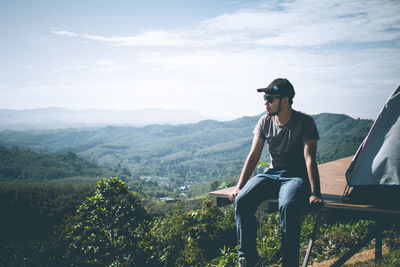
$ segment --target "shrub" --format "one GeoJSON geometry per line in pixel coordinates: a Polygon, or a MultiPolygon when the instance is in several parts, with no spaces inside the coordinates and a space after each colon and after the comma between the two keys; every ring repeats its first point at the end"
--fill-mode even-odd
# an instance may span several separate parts
{"type": "Polygon", "coordinates": [[[140,238],[136,230],[148,217],[147,213],[141,205],[139,200],[135,193],[129,192],[126,184],[117,178],[112,178],[108,179],[104,179],[98,183],[96,191],[92,197],[88,197],[79,207],[76,214],[71,223],[66,237],[67,243],[67,249],[65,258],[77,265],[97,265],[99,266],[125,264],[143,264],[143,252],[139,246],[140,238]]]}

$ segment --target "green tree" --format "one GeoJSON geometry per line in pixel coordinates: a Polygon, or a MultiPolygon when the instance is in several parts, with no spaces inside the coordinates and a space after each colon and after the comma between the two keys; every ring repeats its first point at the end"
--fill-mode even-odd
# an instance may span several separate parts
{"type": "Polygon", "coordinates": [[[147,242],[150,243],[146,246],[154,248],[154,257],[165,266],[205,266],[206,262],[220,256],[220,248],[236,246],[236,242],[235,227],[233,217],[233,209],[224,212],[217,208],[209,199],[203,202],[202,209],[185,213],[182,212],[182,207],[179,203],[175,209],[173,214],[157,219],[153,222],[147,242]]]}
{"type": "Polygon", "coordinates": [[[68,247],[65,255],[68,260],[79,265],[92,265],[105,266],[125,264],[134,265],[146,265],[145,258],[143,252],[139,245],[140,237],[136,230],[149,216],[141,204],[136,194],[128,191],[128,189],[124,182],[117,178],[111,178],[109,179],[104,179],[98,183],[94,196],[87,198],[79,207],[66,238],[67,239],[68,247]]]}

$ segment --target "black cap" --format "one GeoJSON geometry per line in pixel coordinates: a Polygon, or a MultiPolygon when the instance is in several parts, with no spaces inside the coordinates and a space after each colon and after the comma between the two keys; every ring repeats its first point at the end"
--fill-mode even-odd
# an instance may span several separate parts
{"type": "Polygon", "coordinates": [[[274,95],[278,95],[282,97],[288,97],[289,99],[293,99],[295,94],[295,92],[293,86],[287,79],[282,78],[278,78],[273,81],[265,88],[260,88],[256,90],[259,92],[263,92],[267,94],[274,95]]]}

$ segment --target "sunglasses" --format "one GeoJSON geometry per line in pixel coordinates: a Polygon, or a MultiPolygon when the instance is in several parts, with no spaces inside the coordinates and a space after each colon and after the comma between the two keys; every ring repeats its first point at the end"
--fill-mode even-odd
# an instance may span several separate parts
{"type": "Polygon", "coordinates": [[[272,104],[275,99],[278,98],[279,98],[279,97],[271,95],[267,95],[265,94],[263,95],[264,101],[267,101],[272,104]]]}

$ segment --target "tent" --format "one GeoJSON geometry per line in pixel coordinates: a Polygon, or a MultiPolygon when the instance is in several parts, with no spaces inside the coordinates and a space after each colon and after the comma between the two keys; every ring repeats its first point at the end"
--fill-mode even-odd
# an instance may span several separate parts
{"type": "Polygon", "coordinates": [[[382,204],[386,205],[389,203],[400,200],[400,85],[393,93],[387,101],[371,128],[367,136],[361,144],[350,165],[346,173],[347,185],[352,188],[351,193],[345,191],[345,196],[356,201],[367,200],[376,204],[382,204]]]}

